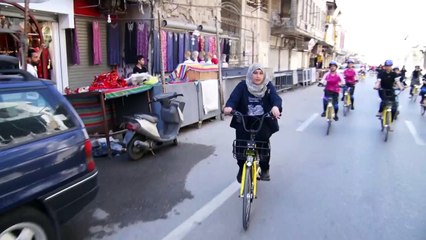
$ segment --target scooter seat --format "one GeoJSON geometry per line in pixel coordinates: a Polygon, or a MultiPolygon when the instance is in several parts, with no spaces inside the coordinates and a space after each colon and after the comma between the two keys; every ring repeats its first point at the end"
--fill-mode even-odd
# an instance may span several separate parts
{"type": "Polygon", "coordinates": [[[156,123],[158,122],[158,118],[154,116],[146,114],[135,114],[135,117],[139,119],[144,119],[152,123],[156,123]]]}

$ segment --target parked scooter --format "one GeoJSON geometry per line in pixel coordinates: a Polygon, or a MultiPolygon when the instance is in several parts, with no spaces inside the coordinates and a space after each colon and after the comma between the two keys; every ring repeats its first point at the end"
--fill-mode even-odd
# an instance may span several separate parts
{"type": "Polygon", "coordinates": [[[174,92],[172,93],[166,93],[158,95],[154,97],[152,103],[156,102],[160,103],[160,119],[155,116],[147,114],[135,114],[131,117],[127,117],[127,131],[124,138],[124,144],[126,144],[128,155],[131,160],[137,160],[143,157],[146,152],[150,151],[154,154],[153,150],[166,143],[172,143],[177,146],[177,136],[183,121],[183,111],[185,103],[175,99],[179,96],[183,96],[183,94],[178,94],[174,92]]]}

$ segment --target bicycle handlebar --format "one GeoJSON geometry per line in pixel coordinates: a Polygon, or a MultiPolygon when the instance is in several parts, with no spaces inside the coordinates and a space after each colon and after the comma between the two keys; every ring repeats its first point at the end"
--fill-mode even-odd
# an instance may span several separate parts
{"type": "Polygon", "coordinates": [[[272,118],[272,113],[270,112],[268,112],[264,114],[260,117],[260,122],[259,126],[256,130],[252,129],[247,129],[246,124],[245,117],[257,117],[255,116],[245,115],[238,111],[234,110],[232,110],[231,113],[231,115],[239,117],[241,117],[243,125],[244,130],[249,133],[255,134],[260,131],[261,127],[262,129],[263,123],[265,118],[268,117],[272,118]]]}

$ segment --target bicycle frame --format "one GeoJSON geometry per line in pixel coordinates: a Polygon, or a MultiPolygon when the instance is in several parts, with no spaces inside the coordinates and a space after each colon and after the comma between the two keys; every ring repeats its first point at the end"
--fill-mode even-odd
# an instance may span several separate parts
{"type": "Polygon", "coordinates": [[[332,120],[334,117],[335,111],[334,113],[333,99],[332,97],[328,97],[327,101],[326,116],[327,121],[332,121],[332,120]]]}
{"type": "Polygon", "coordinates": [[[350,106],[352,103],[351,97],[351,93],[350,92],[352,88],[351,87],[347,87],[345,90],[344,96],[344,100],[345,106],[350,106]]]}
{"type": "MultiPolygon", "coordinates": [[[[247,161],[244,165],[242,175],[242,179],[246,179],[247,169],[248,167],[251,171],[252,176],[253,192],[253,197],[256,198],[257,196],[257,179],[258,159],[256,155],[255,145],[254,140],[252,143],[251,140],[248,144],[248,148],[246,153],[247,157],[247,161]]],[[[242,199],[245,186],[245,181],[241,181],[240,191],[240,195],[239,195],[242,199]]]]}
{"type": "Polygon", "coordinates": [[[382,113],[382,121],[383,127],[389,127],[391,126],[393,121],[392,120],[392,108],[393,102],[390,102],[390,101],[385,104],[385,107],[382,113]],[[388,114],[390,115],[389,120],[390,118],[390,122],[388,124],[388,114]]]}

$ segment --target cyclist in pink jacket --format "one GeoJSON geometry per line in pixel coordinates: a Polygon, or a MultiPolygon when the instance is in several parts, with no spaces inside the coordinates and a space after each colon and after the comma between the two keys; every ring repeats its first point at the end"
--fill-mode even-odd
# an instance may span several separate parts
{"type": "Polygon", "coordinates": [[[347,63],[348,65],[343,74],[346,84],[345,89],[344,87],[343,95],[341,99],[343,102],[345,92],[349,87],[350,89],[349,93],[350,93],[352,105],[351,103],[351,109],[354,110],[354,97],[355,85],[357,81],[357,73],[354,69],[354,64],[353,60],[348,60],[347,63]]]}
{"type": "Polygon", "coordinates": [[[343,85],[343,77],[339,74],[337,73],[337,69],[338,65],[335,61],[331,61],[329,64],[330,71],[324,75],[324,76],[321,82],[322,85],[325,85],[324,95],[323,102],[323,112],[320,116],[325,117],[325,113],[327,105],[327,101],[329,97],[333,98],[333,102],[335,111],[335,115],[334,120],[338,122],[338,115],[337,117],[338,109],[338,101],[340,90],[340,86],[343,85]]]}

